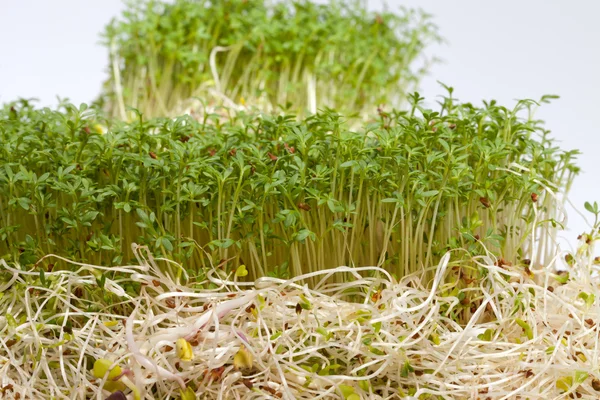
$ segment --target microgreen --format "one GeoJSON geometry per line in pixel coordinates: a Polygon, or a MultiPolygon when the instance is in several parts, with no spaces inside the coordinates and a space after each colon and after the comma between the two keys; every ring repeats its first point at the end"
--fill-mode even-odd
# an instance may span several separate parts
{"type": "MultiPolygon", "coordinates": [[[[360,129],[352,130],[341,116],[330,110],[298,121],[292,116],[271,116],[251,113],[199,122],[188,116],[171,119],[139,119],[131,123],[113,122],[102,135],[88,128],[103,120],[102,115],[85,107],[64,106],[60,111],[37,110],[26,100],[6,106],[0,114],[0,161],[0,225],[3,229],[0,253],[27,266],[49,251],[88,262],[115,265],[132,257],[130,242],[148,244],[157,254],[183,262],[199,278],[212,268],[245,280],[265,276],[293,276],[339,265],[379,265],[402,277],[438,261],[441,253],[450,248],[464,248],[474,256],[486,246],[514,265],[529,252],[536,263],[549,259],[549,239],[559,227],[547,221],[563,219],[560,192],[565,193],[578,169],[572,162],[578,152],[558,150],[538,121],[527,119],[533,102],[520,101],[512,111],[491,101],[480,108],[445,98],[440,112],[424,109],[417,93],[413,98],[413,112],[386,111],[360,129]]],[[[182,269],[170,272],[181,277],[182,269]]]]}
{"type": "Polygon", "coordinates": [[[106,28],[102,38],[110,53],[109,76],[99,101],[111,114],[122,118],[133,117],[127,106],[137,108],[147,116],[160,116],[178,114],[197,98],[210,99],[214,103],[240,107],[246,104],[268,110],[283,108],[297,113],[314,112],[319,108],[334,107],[347,113],[362,112],[382,103],[396,104],[405,97],[426,70],[429,60],[421,60],[420,65],[415,65],[426,45],[440,39],[428,15],[420,11],[401,8],[397,13],[367,11],[360,1],[332,1],[320,4],[305,0],[289,0],[278,2],[259,0],[198,1],[182,0],[163,2],[145,0],[128,2],[121,17],[112,21],[106,28]]]}
{"type": "MultiPolygon", "coordinates": [[[[119,295],[132,280],[141,283],[146,290],[117,306],[112,299],[95,299],[96,311],[81,312],[83,301],[75,289],[85,284],[92,293],[96,287],[95,275],[108,268],[67,261],[73,267],[46,273],[47,286],[42,286],[36,269],[15,268],[0,260],[2,276],[10,276],[0,306],[11,311],[0,318],[0,363],[9,386],[2,386],[23,396],[45,398],[60,393],[72,393],[73,387],[85,387],[88,395],[114,399],[175,396],[185,399],[230,397],[241,398],[252,395],[308,399],[320,394],[334,393],[346,399],[385,397],[392,390],[400,396],[468,398],[474,392],[491,397],[543,396],[556,397],[566,392],[582,398],[597,396],[597,378],[588,361],[599,345],[595,322],[600,316],[596,308],[585,303],[579,294],[600,295],[597,285],[589,279],[590,267],[577,260],[572,270],[572,279],[553,292],[517,269],[504,269],[495,264],[493,254],[475,255],[470,262],[487,271],[477,287],[471,287],[468,295],[476,306],[474,311],[465,310],[465,319],[451,317],[453,309],[462,307],[457,294],[447,294],[452,284],[454,257],[443,257],[440,265],[430,268],[441,285],[427,289],[416,274],[397,281],[377,267],[350,268],[338,267],[285,280],[265,277],[241,290],[238,282],[210,277],[215,289],[185,287],[161,271],[173,261],[154,259],[146,248],[135,246],[136,265],[118,267],[122,278],[117,282],[106,280],[105,289],[119,295]],[[352,277],[340,283],[325,283],[316,291],[303,283],[315,276],[338,274],[352,277]],[[299,318],[293,305],[301,303],[312,305],[299,318]],[[181,305],[176,313],[167,305],[169,298],[181,305]],[[476,370],[480,373],[456,376],[456,370],[476,370]],[[377,303],[372,303],[372,288],[378,288],[377,303]],[[125,324],[103,324],[123,319],[131,313],[125,324]],[[525,306],[514,311],[515,297],[525,306]],[[348,301],[349,289],[357,296],[348,301]],[[262,299],[251,309],[252,299],[262,299]],[[481,384],[481,373],[489,378],[481,384]],[[524,345],[522,335],[529,336],[524,345]]],[[[536,271],[536,280],[549,283],[552,273],[546,269],[536,271]]]]}

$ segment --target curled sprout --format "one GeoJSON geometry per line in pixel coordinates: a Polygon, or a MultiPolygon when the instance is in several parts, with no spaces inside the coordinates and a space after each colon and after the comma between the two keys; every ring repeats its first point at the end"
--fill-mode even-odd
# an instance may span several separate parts
{"type": "Polygon", "coordinates": [[[124,277],[113,284],[123,286],[134,280],[143,284],[135,299],[124,298],[123,303],[86,312],[71,288],[97,284],[92,271],[97,267],[85,264],[78,272],[65,271],[55,272],[50,287],[39,286],[28,272],[1,263],[13,283],[0,300],[0,305],[9,312],[0,321],[0,367],[3,373],[2,383],[24,396],[43,398],[87,386],[100,393],[110,383],[126,385],[137,399],[146,393],[165,398],[179,392],[181,398],[262,398],[270,396],[304,399],[342,395],[345,399],[435,396],[458,398],[488,397],[509,399],[517,397],[552,398],[564,395],[598,396],[600,376],[591,363],[599,346],[600,290],[591,276],[595,271],[583,262],[590,257],[576,254],[569,281],[556,281],[551,264],[548,268],[511,266],[489,254],[465,260],[456,252],[444,256],[439,266],[423,271],[424,276],[432,276],[435,284],[425,287],[421,275],[410,275],[398,282],[379,267],[339,267],[289,279],[265,277],[241,290],[237,283],[213,277],[202,285],[184,286],[160,272],[159,262],[136,248],[141,267],[120,267],[124,277]],[[91,374],[84,373],[87,355],[97,360],[91,374]],[[335,284],[326,278],[339,273],[351,278],[335,284]],[[311,279],[322,280],[317,288],[309,288],[304,282],[311,279]],[[472,264],[469,277],[460,269],[472,264]],[[104,324],[108,321],[125,321],[125,324],[104,324]],[[23,358],[25,354],[43,355],[23,358]],[[151,284],[159,278],[160,286],[151,284]]]}

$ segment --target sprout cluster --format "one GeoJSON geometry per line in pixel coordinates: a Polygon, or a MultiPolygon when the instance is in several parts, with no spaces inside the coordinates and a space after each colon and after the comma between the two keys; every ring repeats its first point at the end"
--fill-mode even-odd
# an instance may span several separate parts
{"type": "Polygon", "coordinates": [[[131,123],[105,121],[91,109],[66,105],[60,110],[36,109],[26,101],[5,106],[0,115],[0,254],[28,266],[44,254],[53,253],[97,264],[115,265],[132,258],[128,244],[136,242],[150,246],[157,254],[182,262],[192,275],[202,274],[212,264],[227,274],[236,270],[239,277],[293,276],[342,265],[378,265],[401,277],[438,262],[447,249],[463,248],[476,255],[481,242],[512,263],[527,257],[542,261],[548,258],[554,229],[560,227],[562,200],[559,192],[566,191],[577,168],[571,163],[577,152],[559,150],[539,122],[531,118],[533,102],[521,101],[511,110],[491,102],[480,108],[446,98],[439,112],[423,109],[418,95],[413,96],[411,111],[379,111],[379,117],[352,131],[341,116],[329,110],[298,121],[294,116],[242,113],[225,119],[208,112],[200,122],[190,117],[146,119],[141,115],[131,123]]]}
{"type": "Polygon", "coordinates": [[[120,18],[108,25],[103,36],[110,53],[109,77],[100,101],[111,115],[125,119],[132,116],[127,107],[134,107],[149,117],[178,115],[190,107],[192,97],[221,104],[247,103],[265,110],[273,110],[282,107],[295,113],[316,112],[317,108],[332,107],[344,113],[362,112],[379,103],[397,104],[412,90],[428,65],[426,60],[420,65],[414,65],[426,45],[439,39],[436,28],[425,13],[403,8],[400,13],[367,11],[360,1],[330,1],[323,5],[304,0],[290,0],[275,2],[264,0],[229,0],[225,1],[185,0],[162,2],[144,0],[130,2],[120,18]]]}
{"type": "MultiPolygon", "coordinates": [[[[145,248],[133,247],[139,262],[134,265],[111,268],[120,272],[119,280],[107,279],[103,290],[93,277],[110,268],[69,262],[71,269],[41,275],[33,270],[17,269],[0,260],[0,307],[6,311],[0,318],[0,391],[10,398],[60,398],[72,396],[117,399],[177,398],[182,400],[231,398],[364,399],[412,398],[439,400],[451,398],[596,398],[600,390],[600,377],[596,365],[600,326],[599,292],[587,249],[576,253],[569,277],[553,274],[549,268],[506,266],[483,248],[484,255],[472,257],[474,284],[467,281],[460,251],[448,252],[434,268],[434,282],[431,288],[423,287],[422,273],[409,276],[398,282],[383,269],[338,267],[286,280],[266,277],[246,284],[220,279],[216,268],[206,278],[213,288],[207,290],[202,281],[181,285],[162,272],[167,259],[154,259],[145,248]],[[345,282],[328,284],[330,275],[352,275],[345,282]],[[304,283],[313,277],[319,282],[313,290],[304,283]],[[368,269],[370,277],[360,275],[368,269]]],[[[45,267],[58,259],[49,255],[39,262],[45,267]]]]}
{"type": "Polygon", "coordinates": [[[403,8],[400,14],[368,12],[358,0],[316,4],[306,0],[176,0],[168,2],[135,0],[105,29],[104,40],[110,52],[109,75],[95,107],[61,104],[57,110],[40,109],[23,99],[0,108],[0,398],[211,399],[233,398],[430,399],[465,398],[597,398],[600,391],[597,356],[600,336],[597,275],[600,257],[594,258],[594,244],[600,239],[599,204],[584,204],[594,218],[592,230],[581,235],[577,252],[558,254],[554,239],[565,220],[563,201],[579,168],[573,164],[578,152],[560,150],[533,112],[555,96],[519,101],[512,109],[487,101],[480,107],[454,99],[452,87],[435,110],[427,109],[418,93],[408,95],[428,65],[414,65],[425,46],[439,37],[427,14],[403,8]],[[556,272],[558,256],[563,257],[567,270],[556,272]]]}

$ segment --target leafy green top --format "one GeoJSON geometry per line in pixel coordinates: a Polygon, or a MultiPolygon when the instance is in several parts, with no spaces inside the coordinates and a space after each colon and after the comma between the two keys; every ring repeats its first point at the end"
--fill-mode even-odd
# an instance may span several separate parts
{"type": "Polygon", "coordinates": [[[307,0],[289,0],[278,2],[259,0],[196,1],[178,0],[171,3],[145,0],[130,2],[122,17],[108,25],[103,36],[111,54],[110,76],[100,101],[111,114],[126,119],[128,105],[137,108],[148,116],[176,115],[189,105],[188,100],[195,96],[218,102],[224,96],[237,103],[247,103],[267,111],[281,106],[295,113],[315,112],[317,108],[332,107],[345,113],[360,112],[382,103],[397,104],[414,85],[422,72],[413,64],[426,45],[439,38],[429,16],[421,12],[405,9],[398,14],[387,12],[376,13],[365,10],[359,1],[331,1],[326,4],[316,4],[307,0]]]}
{"type": "Polygon", "coordinates": [[[519,257],[528,248],[533,218],[556,228],[560,203],[551,193],[567,190],[578,169],[572,162],[577,152],[558,149],[539,123],[521,115],[536,103],[522,100],[512,111],[491,101],[481,108],[446,98],[439,112],[423,109],[417,93],[412,98],[412,112],[380,112],[379,117],[357,131],[349,130],[342,116],[330,110],[298,121],[293,115],[240,114],[230,119],[207,113],[201,122],[187,116],[146,120],[141,115],[132,123],[105,121],[92,109],[67,105],[61,110],[36,109],[25,100],[5,107],[0,114],[0,253],[27,265],[44,253],[54,252],[91,261],[117,264],[130,255],[131,242],[150,244],[157,252],[186,262],[187,267],[199,272],[210,263],[233,272],[241,265],[248,266],[249,278],[267,274],[286,275],[341,265],[383,265],[401,276],[418,270],[424,265],[431,265],[446,248],[464,248],[475,253],[480,243],[498,250],[507,259],[519,257]]]}

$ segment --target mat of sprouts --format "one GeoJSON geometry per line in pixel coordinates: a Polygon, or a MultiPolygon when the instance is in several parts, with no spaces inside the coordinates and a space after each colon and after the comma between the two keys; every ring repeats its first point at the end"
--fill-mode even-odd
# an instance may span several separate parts
{"type": "Polygon", "coordinates": [[[457,399],[512,399],[599,398],[599,288],[592,276],[591,257],[580,256],[567,273],[552,273],[553,267],[514,267],[489,255],[472,260],[484,274],[465,297],[452,288],[459,268],[450,262],[458,252],[448,252],[437,267],[430,270],[434,278],[427,289],[416,274],[397,281],[383,269],[342,267],[309,274],[322,280],[312,289],[302,282],[310,276],[300,276],[290,280],[263,278],[249,284],[208,274],[212,289],[180,285],[161,272],[164,259],[154,259],[145,247],[134,247],[138,265],[116,268],[122,278],[97,280],[104,267],[73,263],[77,270],[41,273],[13,268],[1,260],[2,271],[11,278],[0,288],[0,397],[12,399],[173,399],[388,399],[411,398],[457,399]],[[122,301],[101,308],[81,301],[81,287],[102,285],[105,295],[119,297],[122,301]],[[140,284],[139,296],[132,298],[124,288],[133,282],[140,284]],[[348,277],[344,283],[326,283],[337,273],[348,277]]]}

